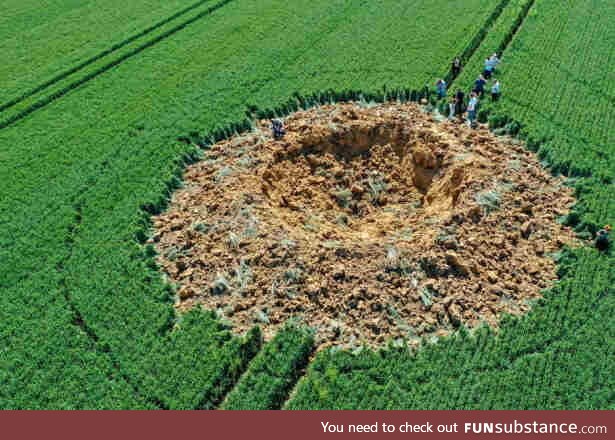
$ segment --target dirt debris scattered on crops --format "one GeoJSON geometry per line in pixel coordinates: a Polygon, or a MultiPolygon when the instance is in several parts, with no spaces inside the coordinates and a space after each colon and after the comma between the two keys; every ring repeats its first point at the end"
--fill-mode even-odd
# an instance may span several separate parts
{"type": "Polygon", "coordinates": [[[152,239],[159,251],[159,262],[171,281],[178,284],[177,308],[182,311],[198,305],[215,311],[239,333],[259,324],[268,338],[290,318],[315,328],[318,346],[380,346],[387,342],[417,344],[421,338],[445,335],[462,325],[472,328],[484,322],[495,327],[502,313],[520,314],[529,310],[532,301],[557,278],[552,253],[575,240],[572,231],[555,221],[567,213],[573,203],[572,190],[542,168],[535,156],[517,140],[493,136],[486,128],[472,129],[456,122],[438,121],[415,104],[349,104],[323,106],[292,114],[284,120],[288,133],[282,141],[271,138],[268,121],[259,121],[253,131],[213,145],[202,160],[185,170],[185,186],[174,194],[169,209],[154,220],[155,234],[152,239]]]}

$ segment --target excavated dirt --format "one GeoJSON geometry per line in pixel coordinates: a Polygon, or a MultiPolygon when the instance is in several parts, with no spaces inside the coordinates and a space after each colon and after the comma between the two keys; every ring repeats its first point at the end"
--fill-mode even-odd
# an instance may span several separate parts
{"type": "Polygon", "coordinates": [[[502,312],[517,314],[527,311],[532,300],[556,278],[554,261],[549,255],[573,240],[572,232],[555,221],[567,212],[573,201],[571,190],[541,168],[535,156],[514,139],[497,138],[484,128],[474,130],[454,122],[438,122],[414,104],[357,105],[345,104],[297,112],[286,119],[287,136],[281,140],[272,140],[267,121],[261,121],[253,132],[218,143],[208,151],[204,160],[186,169],[185,187],[174,194],[169,210],[156,218],[154,241],[159,249],[159,262],[179,289],[177,308],[183,311],[200,303],[229,321],[238,332],[259,324],[268,338],[291,317],[316,328],[319,346],[380,345],[391,338],[413,344],[423,336],[441,336],[462,325],[473,327],[484,321],[495,327],[502,312]]]}

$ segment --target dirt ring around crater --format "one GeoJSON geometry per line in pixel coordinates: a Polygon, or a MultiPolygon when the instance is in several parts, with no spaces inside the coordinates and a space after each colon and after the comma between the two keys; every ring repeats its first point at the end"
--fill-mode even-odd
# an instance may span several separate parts
{"type": "Polygon", "coordinates": [[[182,311],[198,305],[215,311],[239,333],[259,324],[267,338],[291,318],[314,328],[319,346],[380,346],[392,339],[399,343],[418,344],[421,338],[446,335],[460,326],[474,327],[484,322],[495,327],[502,313],[520,314],[529,310],[532,301],[557,278],[551,254],[575,240],[572,231],[555,221],[573,205],[572,190],[542,168],[536,157],[517,140],[493,136],[486,128],[473,129],[453,121],[439,122],[415,104],[364,104],[350,103],[323,106],[292,114],[284,120],[288,134],[281,140],[272,139],[268,121],[258,121],[253,131],[233,137],[212,146],[201,161],[188,167],[184,176],[185,185],[173,195],[169,209],[154,219],[155,232],[152,240],[159,252],[159,262],[170,280],[178,285],[177,308],[182,311]]]}

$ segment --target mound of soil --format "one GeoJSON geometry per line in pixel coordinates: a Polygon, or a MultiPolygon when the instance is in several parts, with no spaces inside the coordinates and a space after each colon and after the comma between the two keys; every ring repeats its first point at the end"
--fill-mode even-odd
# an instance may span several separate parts
{"type": "Polygon", "coordinates": [[[179,285],[178,308],[183,310],[200,303],[229,321],[238,332],[259,324],[267,337],[292,316],[315,328],[320,345],[378,345],[391,338],[417,343],[420,336],[446,334],[463,324],[471,328],[484,321],[495,327],[502,312],[517,314],[527,311],[532,300],[555,279],[555,266],[549,255],[574,239],[572,232],[555,221],[573,204],[571,190],[541,168],[536,158],[516,140],[497,138],[484,128],[476,130],[451,122],[438,122],[414,104],[388,104],[376,105],[340,104],[295,113],[286,119],[287,136],[281,140],[272,140],[267,121],[261,121],[253,132],[232,138],[211,147],[204,160],[186,169],[185,187],[174,194],[169,210],[155,219],[154,241],[160,251],[159,261],[171,280],[179,285]]]}

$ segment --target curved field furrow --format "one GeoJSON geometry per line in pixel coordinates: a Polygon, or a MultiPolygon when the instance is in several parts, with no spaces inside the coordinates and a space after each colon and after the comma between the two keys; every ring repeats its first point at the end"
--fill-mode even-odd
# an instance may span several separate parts
{"type": "MultiPolygon", "coordinates": [[[[137,242],[148,229],[148,216],[141,207],[163,208],[167,193],[175,187],[182,162],[195,151],[174,139],[192,131],[207,132],[242,119],[248,103],[265,109],[280,104],[296,91],[307,93],[328,88],[373,90],[382,86],[419,88],[430,80],[433,71],[444,70],[452,56],[467,45],[466,36],[474,35],[497,2],[489,0],[475,0],[456,4],[450,15],[443,17],[437,4],[416,0],[411,3],[388,0],[378,2],[310,1],[289,4],[278,0],[262,0],[255,2],[232,2],[195,26],[188,26],[75,90],[0,132],[0,176],[5,183],[0,220],[4,227],[0,236],[2,307],[29,315],[27,333],[15,330],[25,321],[10,315],[3,319],[3,334],[13,348],[3,361],[9,386],[3,388],[1,407],[61,407],[66,400],[79,407],[95,406],[85,399],[99,388],[110,394],[96,403],[111,408],[113,386],[98,377],[82,378],[76,383],[54,379],[58,376],[73,378],[72,361],[47,371],[47,377],[30,369],[19,369],[32,354],[43,360],[47,355],[24,341],[43,338],[39,322],[58,323],[41,313],[41,306],[59,302],[58,313],[71,314],[60,291],[48,289],[61,275],[68,281],[71,301],[99,338],[95,358],[102,361],[109,350],[121,369],[146,399],[159,399],[170,408],[214,407],[242,373],[258,347],[258,334],[242,339],[232,337],[211,314],[197,311],[176,318],[171,305],[173,292],[164,284],[148,250],[137,242]],[[83,199],[81,222],[69,258],[64,243],[65,232],[75,217],[71,200],[83,199]],[[335,63],[356,75],[318,74],[320,68],[335,63]],[[35,390],[22,400],[8,398],[18,394],[24,383],[31,383],[35,390]],[[349,37],[366,31],[370,44],[349,37]],[[408,26],[409,18],[421,16],[419,27],[408,26]],[[373,65],[389,65],[391,70],[371,71],[373,65]],[[56,271],[57,263],[67,258],[62,275],[56,271]],[[242,89],[236,86],[239,79],[255,88],[242,89]],[[304,66],[309,66],[316,75],[306,76],[304,66]],[[362,60],[371,62],[361,71],[362,60]]],[[[58,344],[57,359],[70,359],[70,349],[58,344]]]]}

